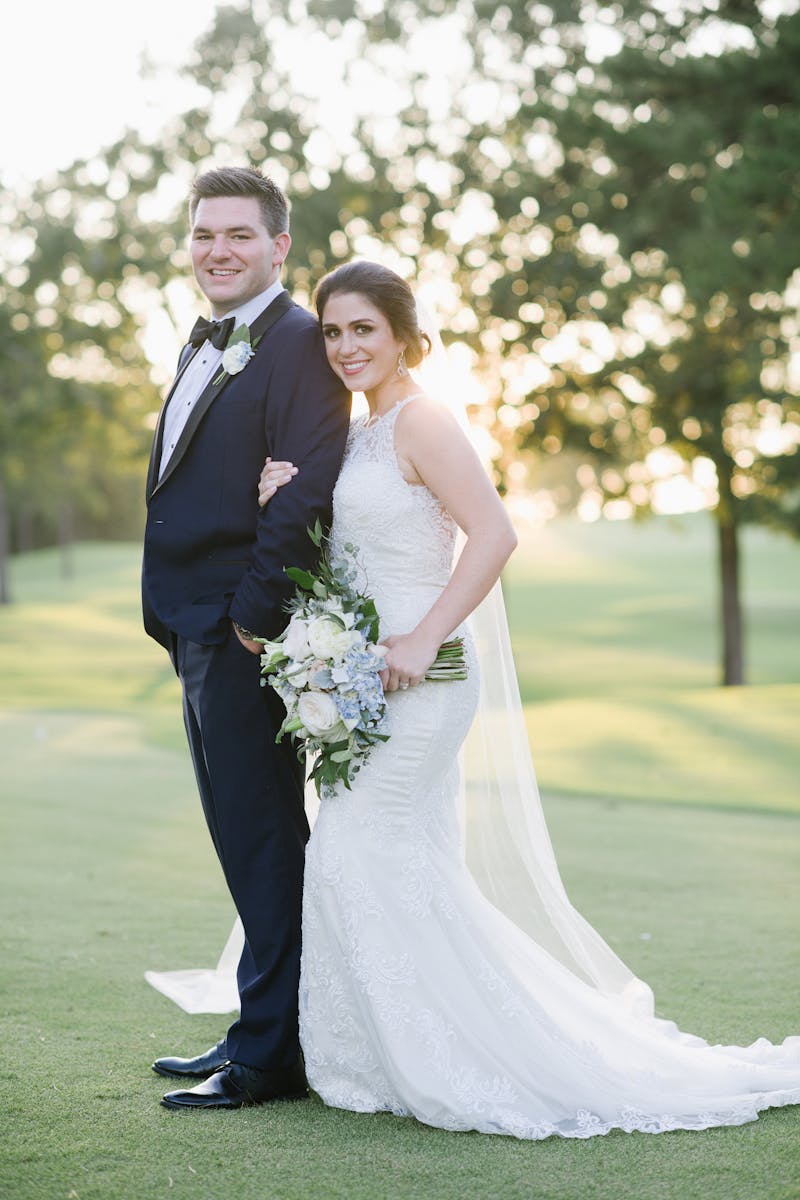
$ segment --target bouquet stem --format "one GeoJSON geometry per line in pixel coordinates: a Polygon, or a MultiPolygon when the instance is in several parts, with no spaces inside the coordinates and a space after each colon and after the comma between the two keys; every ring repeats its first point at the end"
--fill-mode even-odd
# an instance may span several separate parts
{"type": "Polygon", "coordinates": [[[448,682],[465,680],[468,676],[464,654],[463,641],[460,637],[445,642],[441,645],[434,661],[426,673],[424,680],[434,682],[448,682]]]}

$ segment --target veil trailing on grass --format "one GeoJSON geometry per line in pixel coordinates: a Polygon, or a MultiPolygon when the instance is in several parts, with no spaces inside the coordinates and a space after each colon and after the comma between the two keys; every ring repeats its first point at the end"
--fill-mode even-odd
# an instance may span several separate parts
{"type": "MultiPolygon", "coordinates": [[[[606,994],[619,996],[626,1007],[640,1015],[652,1015],[655,1003],[651,989],[627,968],[589,923],[573,908],[561,881],[540,798],[521,701],[501,584],[499,580],[468,620],[480,667],[481,689],[478,710],[461,755],[461,826],[465,857],[469,870],[486,898],[565,967],[606,994]]],[[[431,341],[431,352],[418,375],[426,391],[450,408],[463,428],[469,430],[462,388],[454,379],[434,319],[419,305],[420,325],[431,341]]]]}
{"type": "MultiPolygon", "coordinates": [[[[480,664],[481,690],[479,708],[461,754],[461,829],[465,862],[484,896],[568,970],[606,995],[616,997],[626,1010],[639,1016],[653,1015],[654,1003],[651,989],[634,975],[572,905],[562,884],[544,817],[527,736],[501,586],[499,582],[468,620],[480,664]]],[[[237,1009],[236,968],[244,939],[238,919],[215,969],[145,973],[149,982],[188,1012],[227,1012],[237,1009]]],[[[448,406],[464,429],[468,429],[463,393],[450,370],[438,330],[425,312],[420,310],[420,325],[431,341],[431,353],[415,375],[426,392],[448,406]]],[[[317,796],[310,787],[307,794],[310,809],[316,810],[317,796]]]]}
{"type": "Polygon", "coordinates": [[[206,969],[200,968],[158,972],[150,970],[145,972],[145,980],[162,993],[188,1013],[229,1013],[239,1010],[239,1000],[237,982],[237,967],[244,943],[243,927],[237,915],[232,931],[215,967],[206,969]]]}

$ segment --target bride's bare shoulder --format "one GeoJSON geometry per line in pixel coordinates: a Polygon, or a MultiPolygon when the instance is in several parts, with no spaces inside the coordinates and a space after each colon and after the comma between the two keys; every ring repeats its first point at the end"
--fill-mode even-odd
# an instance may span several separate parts
{"type": "Polygon", "coordinates": [[[461,428],[453,412],[447,404],[424,393],[419,393],[411,398],[403,406],[397,416],[395,428],[397,434],[418,439],[436,439],[447,433],[460,432],[461,428]]]}

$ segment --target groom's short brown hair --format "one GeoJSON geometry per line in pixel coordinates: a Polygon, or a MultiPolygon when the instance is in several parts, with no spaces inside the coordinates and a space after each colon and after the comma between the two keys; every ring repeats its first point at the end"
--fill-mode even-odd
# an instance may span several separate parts
{"type": "Polygon", "coordinates": [[[271,237],[289,230],[288,202],[284,193],[273,181],[255,167],[226,167],[208,171],[196,178],[191,191],[189,211],[192,224],[200,200],[222,197],[235,196],[253,197],[259,202],[263,222],[271,237]]]}

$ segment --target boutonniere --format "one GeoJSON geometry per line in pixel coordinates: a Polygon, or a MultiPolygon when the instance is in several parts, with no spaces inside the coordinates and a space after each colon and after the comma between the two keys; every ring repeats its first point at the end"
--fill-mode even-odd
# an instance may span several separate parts
{"type": "Polygon", "coordinates": [[[223,370],[213,381],[214,385],[218,384],[226,375],[232,376],[241,372],[254,354],[261,337],[257,337],[251,344],[248,325],[242,324],[235,329],[231,335],[227,346],[223,353],[221,362],[223,370]]]}

